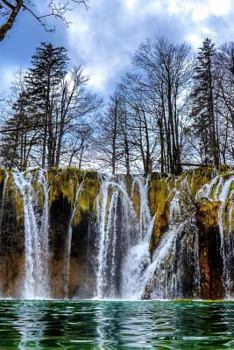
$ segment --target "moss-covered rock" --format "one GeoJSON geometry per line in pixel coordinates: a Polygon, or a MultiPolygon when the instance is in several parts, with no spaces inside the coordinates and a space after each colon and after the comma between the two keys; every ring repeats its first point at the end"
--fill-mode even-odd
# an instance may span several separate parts
{"type": "Polygon", "coordinates": [[[149,204],[152,216],[155,216],[153,234],[151,240],[151,252],[153,252],[163,234],[167,228],[169,223],[169,191],[168,184],[166,179],[155,179],[155,178],[150,181],[149,190],[149,204]]]}
{"type": "MultiPolygon", "coordinates": [[[[87,279],[89,285],[94,285],[94,266],[86,264],[95,251],[96,208],[97,198],[100,188],[100,176],[94,171],[84,171],[74,168],[61,169],[53,168],[48,170],[47,175],[49,191],[50,230],[49,234],[51,257],[50,265],[52,278],[54,275],[54,296],[63,297],[63,277],[62,268],[64,264],[64,253],[70,219],[74,208],[76,208],[72,223],[73,231],[71,261],[70,295],[71,297],[77,290],[81,291],[87,279]],[[77,188],[82,184],[82,188],[76,201],[77,188]]],[[[233,175],[232,169],[224,167],[217,172],[220,176],[213,185],[209,198],[196,197],[197,193],[205,184],[209,184],[214,176],[213,169],[204,167],[185,172],[180,177],[153,174],[149,181],[148,192],[149,205],[151,216],[155,218],[153,231],[151,239],[150,250],[153,253],[170,224],[170,203],[177,190],[180,194],[180,198],[182,210],[181,221],[190,217],[196,220],[199,230],[200,254],[199,258],[200,262],[202,279],[202,297],[223,297],[221,277],[222,273],[222,260],[220,255],[219,228],[219,220],[221,209],[221,202],[217,199],[223,187],[223,183],[233,175]],[[217,287],[217,293],[211,291],[217,287]]],[[[13,281],[3,288],[17,295],[11,291],[18,288],[24,272],[24,208],[22,198],[13,181],[13,175],[10,171],[6,188],[4,210],[2,220],[0,251],[4,261],[0,267],[0,274],[6,275],[13,281]],[[11,275],[7,264],[15,260],[18,271],[13,267],[11,275]]],[[[230,186],[226,202],[224,203],[222,215],[226,235],[233,231],[234,223],[233,196],[234,182],[230,186]]],[[[133,178],[129,176],[125,179],[127,190],[137,217],[140,217],[140,195],[138,186],[133,186],[133,178]]],[[[38,198],[38,206],[39,214],[45,200],[42,187],[37,181],[38,170],[35,170],[33,186],[38,198]]],[[[0,168],[0,196],[2,195],[6,171],[0,168]]],[[[109,194],[108,203],[111,197],[109,194]]]]}
{"type": "Polygon", "coordinates": [[[219,211],[221,203],[218,201],[212,201],[208,199],[202,199],[198,204],[197,202],[197,207],[196,218],[200,226],[204,227],[207,230],[217,228],[219,224],[218,221],[219,215],[219,211]]]}

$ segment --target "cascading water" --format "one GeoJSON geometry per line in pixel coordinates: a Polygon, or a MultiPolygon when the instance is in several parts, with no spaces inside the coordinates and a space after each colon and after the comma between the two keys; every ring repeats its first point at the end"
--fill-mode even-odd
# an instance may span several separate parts
{"type": "Polygon", "coordinates": [[[123,179],[118,182],[111,178],[106,177],[102,181],[102,183],[99,196],[97,198],[97,208],[98,230],[99,234],[98,239],[97,274],[96,272],[97,288],[97,292],[96,293],[98,298],[109,297],[115,297],[120,294],[120,273],[122,258],[134,238],[135,213],[129,196],[127,192],[126,185],[123,179]]]}
{"type": "Polygon", "coordinates": [[[148,228],[147,233],[143,240],[136,245],[132,247],[128,252],[123,264],[122,277],[122,297],[129,299],[138,299],[141,297],[144,284],[145,280],[145,273],[146,269],[150,264],[151,260],[150,253],[149,249],[152,232],[154,227],[155,217],[153,217],[150,223],[148,228]]]}
{"type": "Polygon", "coordinates": [[[216,175],[208,185],[203,186],[197,195],[198,199],[204,196],[210,201],[216,201],[220,202],[220,205],[218,215],[218,221],[220,241],[220,254],[222,258],[223,263],[222,282],[224,290],[225,296],[230,299],[233,287],[231,274],[232,266],[232,262],[234,257],[233,242],[233,217],[234,201],[233,194],[234,196],[234,191],[232,187],[234,183],[234,176],[230,175],[227,179],[220,175],[216,175]]]}
{"type": "Polygon", "coordinates": [[[46,177],[44,171],[40,171],[37,175],[37,182],[40,188],[36,192],[33,186],[34,178],[33,173],[29,172],[24,173],[16,172],[13,175],[15,185],[19,192],[22,198],[24,210],[24,222],[25,244],[25,276],[23,297],[27,299],[38,298],[48,298],[50,295],[49,291],[48,272],[49,246],[48,239],[49,219],[48,196],[48,187],[46,177]],[[39,201],[40,189],[41,187],[43,194],[43,208],[40,216],[39,201]]]}
{"type": "Polygon", "coordinates": [[[132,191],[128,194],[126,183],[123,178],[118,179],[108,178],[103,178],[100,193],[97,199],[97,206],[98,228],[99,234],[97,281],[97,297],[102,298],[107,297],[111,298],[118,297],[124,298],[131,297],[139,290],[139,285],[144,269],[150,261],[149,244],[154,224],[154,218],[151,217],[148,202],[148,181],[141,177],[135,177],[132,183],[132,191]],[[133,197],[136,187],[139,193],[140,205],[138,216],[134,208],[133,197]]]}
{"type": "Polygon", "coordinates": [[[191,291],[194,297],[198,296],[200,292],[200,277],[198,231],[196,226],[190,218],[183,221],[181,193],[183,193],[183,188],[186,189],[188,185],[186,178],[181,186],[180,191],[174,189],[174,194],[170,204],[170,210],[169,227],[167,231],[164,235],[154,253],[152,258],[152,262],[147,268],[144,275],[143,289],[141,291],[141,297],[146,298],[165,299],[179,297],[183,296],[184,292],[183,289],[185,272],[184,268],[187,264],[189,259],[190,266],[193,266],[191,282],[191,291]],[[190,232],[189,234],[185,234],[185,232],[190,232]]]}
{"type": "Polygon", "coordinates": [[[8,181],[9,177],[9,175],[8,171],[5,171],[5,175],[2,194],[2,199],[0,219],[0,230],[2,226],[2,224],[3,215],[5,204],[5,198],[7,186],[8,181]]]}
{"type": "Polygon", "coordinates": [[[155,215],[152,219],[150,212],[148,200],[148,186],[149,178],[145,179],[141,177],[135,177],[133,181],[132,188],[132,197],[134,193],[134,188],[137,186],[139,193],[140,207],[139,218],[139,222],[136,226],[136,230],[140,230],[140,235],[136,244],[132,245],[128,251],[125,258],[124,257],[122,272],[122,297],[130,299],[139,299],[141,296],[141,292],[143,287],[144,281],[144,274],[147,267],[151,263],[150,252],[150,242],[155,221],[155,215]]]}
{"type": "Polygon", "coordinates": [[[145,235],[148,230],[148,228],[152,218],[151,218],[149,206],[148,201],[148,190],[149,176],[145,181],[141,176],[140,178],[139,176],[134,178],[132,186],[132,194],[133,196],[135,186],[137,186],[139,191],[140,199],[140,212],[139,216],[140,234],[141,239],[144,239],[145,235]]]}
{"type": "Polygon", "coordinates": [[[225,227],[225,210],[229,197],[231,200],[231,206],[229,210],[230,211],[228,219],[229,219],[229,225],[230,231],[232,226],[232,211],[233,199],[231,195],[230,197],[231,191],[231,187],[234,182],[234,176],[232,176],[227,180],[225,181],[221,190],[219,194],[218,199],[220,200],[221,204],[219,212],[219,226],[220,240],[221,244],[220,247],[220,251],[223,261],[223,284],[225,291],[226,298],[230,298],[231,288],[231,280],[230,276],[231,272],[231,260],[233,256],[232,241],[233,243],[232,237],[232,233],[226,232],[225,227]]]}
{"type": "Polygon", "coordinates": [[[72,225],[75,213],[76,213],[77,207],[77,203],[79,196],[79,195],[82,190],[83,181],[77,187],[71,214],[68,227],[67,238],[65,250],[64,267],[64,291],[65,297],[68,297],[69,291],[69,287],[70,267],[70,258],[71,252],[72,236],[73,230],[72,225]]]}
{"type": "MultiPolygon", "coordinates": [[[[12,181],[12,174],[7,172],[2,185],[2,196],[1,219],[3,218],[3,244],[6,245],[5,224],[10,216],[17,214],[12,210],[4,210],[5,196],[9,207],[15,197],[15,187],[22,200],[24,215],[25,257],[24,288],[21,295],[25,298],[47,298],[51,295],[70,297],[70,294],[82,298],[94,296],[100,299],[110,298],[135,299],[144,299],[199,298],[204,295],[213,297],[210,291],[206,292],[205,288],[218,285],[220,296],[231,297],[233,292],[233,268],[234,254],[233,233],[234,211],[234,177],[232,173],[224,176],[215,174],[210,182],[201,187],[195,171],[177,178],[154,177],[150,180],[140,176],[131,177],[119,176],[100,176],[100,191],[98,180],[92,173],[87,182],[79,183],[80,173],[78,178],[76,193],[72,193],[69,187],[70,177],[56,177],[49,188],[45,171],[37,171],[13,172],[14,191],[9,190],[9,185],[12,181]],[[79,201],[82,213],[74,243],[80,244],[81,254],[72,261],[77,269],[77,275],[70,276],[72,225],[79,201]],[[208,218],[208,224],[204,219],[210,209],[216,210],[217,214],[208,218]],[[69,202],[65,198],[71,195],[75,198],[70,212],[69,202]],[[49,288],[49,266],[52,275],[56,276],[49,288]],[[84,189],[85,195],[81,202],[78,197],[84,189]],[[62,207],[62,214],[58,221],[55,213],[61,213],[62,207]],[[56,252],[50,256],[49,242],[51,249],[51,253],[56,252]],[[62,236],[65,243],[60,244],[62,236]],[[96,206],[92,203],[95,196],[96,206]],[[96,217],[93,208],[97,210],[96,217]],[[51,236],[49,241],[49,227],[51,236]]],[[[20,285],[22,278],[21,269],[15,284],[16,288],[20,285]]],[[[6,283],[3,287],[3,295],[11,295],[6,283]]],[[[3,259],[10,259],[12,254],[6,255],[3,249],[3,259]]],[[[17,230],[21,230],[21,219],[17,223],[17,230]]],[[[22,249],[21,233],[18,252],[22,249]]],[[[2,264],[2,273],[7,268],[2,264]]],[[[207,177],[203,181],[207,183],[207,177]]]]}

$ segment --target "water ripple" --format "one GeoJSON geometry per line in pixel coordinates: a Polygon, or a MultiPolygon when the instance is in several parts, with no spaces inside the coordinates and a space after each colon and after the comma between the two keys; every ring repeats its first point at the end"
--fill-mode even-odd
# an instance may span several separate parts
{"type": "Polygon", "coordinates": [[[126,349],[191,350],[219,350],[223,349],[234,350],[234,303],[230,302],[220,303],[188,302],[143,302],[85,301],[81,302],[73,301],[9,301],[0,301],[0,349],[17,349],[24,350],[36,349],[40,350],[49,349],[103,349],[107,350],[118,349],[126,349]]]}

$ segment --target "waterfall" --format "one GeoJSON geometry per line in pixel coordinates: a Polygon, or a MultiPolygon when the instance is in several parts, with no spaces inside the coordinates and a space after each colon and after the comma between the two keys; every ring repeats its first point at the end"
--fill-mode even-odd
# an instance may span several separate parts
{"type": "MultiPolygon", "coordinates": [[[[153,252],[152,262],[145,271],[143,278],[141,293],[141,297],[155,299],[164,299],[182,297],[185,293],[183,289],[185,276],[186,276],[186,266],[193,267],[192,275],[190,279],[192,297],[198,297],[200,294],[200,276],[199,251],[198,230],[192,219],[183,219],[181,201],[181,191],[175,190],[174,195],[170,203],[170,209],[169,228],[162,238],[154,253],[153,252]]],[[[186,186],[186,180],[184,181],[181,186],[186,186]]]]}
{"type": "Polygon", "coordinates": [[[49,222],[48,191],[49,191],[45,174],[42,169],[37,175],[36,179],[31,172],[22,173],[20,172],[14,172],[13,176],[15,185],[21,195],[23,203],[24,215],[25,252],[25,275],[23,297],[28,299],[37,298],[48,298],[50,295],[49,291],[48,272],[49,246],[48,239],[49,222]],[[43,194],[43,202],[44,202],[42,210],[40,210],[39,201],[40,189],[41,187],[43,194]],[[35,179],[40,187],[38,191],[35,190],[33,185],[35,179]]]}
{"type": "Polygon", "coordinates": [[[209,184],[203,186],[197,194],[197,199],[201,199],[204,195],[209,201],[219,201],[220,205],[218,213],[218,221],[220,241],[220,254],[222,258],[223,263],[222,282],[224,290],[224,293],[227,298],[231,298],[232,288],[233,288],[232,283],[231,271],[232,267],[232,260],[234,256],[233,233],[233,229],[232,225],[233,217],[234,201],[233,197],[234,193],[232,186],[234,183],[234,176],[230,175],[226,180],[222,175],[218,175],[213,178],[209,184]]]}
{"type": "Polygon", "coordinates": [[[139,190],[140,198],[140,223],[139,221],[140,229],[140,235],[141,239],[144,239],[145,233],[147,232],[151,219],[150,211],[148,203],[148,188],[149,178],[148,176],[146,180],[141,177],[137,176],[139,177],[134,177],[134,179],[132,187],[132,193],[134,192],[134,188],[137,184],[139,190]]]}
{"type": "Polygon", "coordinates": [[[131,228],[132,222],[135,218],[135,214],[133,210],[132,204],[127,192],[126,186],[122,178],[118,183],[114,178],[105,177],[102,181],[100,193],[97,199],[98,237],[97,275],[97,291],[96,293],[98,298],[109,297],[116,297],[119,292],[119,270],[121,263],[121,256],[131,243],[131,228]],[[120,210],[118,213],[118,207],[120,204],[120,210]]]}
{"type": "Polygon", "coordinates": [[[149,246],[151,236],[154,225],[154,218],[151,217],[148,202],[148,181],[141,177],[135,177],[132,181],[132,189],[128,195],[126,183],[122,176],[118,179],[114,178],[105,177],[102,181],[100,193],[97,199],[98,234],[97,280],[97,298],[114,298],[119,297],[123,298],[132,297],[137,290],[144,270],[150,261],[149,246]],[[134,190],[138,188],[140,200],[139,217],[134,209],[133,202],[134,190]]]}
{"type": "Polygon", "coordinates": [[[100,193],[97,199],[98,235],[98,254],[97,261],[98,265],[97,274],[97,298],[113,298],[134,299],[146,298],[151,288],[150,297],[157,298],[164,298],[179,297],[186,294],[183,288],[185,277],[187,273],[186,266],[190,266],[191,271],[190,281],[193,297],[198,297],[200,293],[200,275],[198,230],[193,220],[183,220],[183,214],[184,210],[181,195],[181,190],[187,190],[188,184],[186,177],[180,184],[180,190],[174,190],[171,194],[169,228],[162,238],[152,257],[150,251],[150,243],[156,218],[151,216],[148,200],[148,179],[139,176],[132,179],[132,188],[129,195],[124,180],[105,177],[102,181],[100,193]],[[136,212],[133,205],[135,191],[139,194],[139,213],[136,212]],[[126,214],[127,207],[129,212],[126,214]]]}
{"type": "Polygon", "coordinates": [[[218,199],[220,200],[221,204],[219,211],[219,222],[220,244],[220,253],[222,257],[223,263],[223,274],[222,279],[226,297],[229,298],[231,291],[231,270],[230,272],[231,266],[231,260],[233,256],[232,241],[233,243],[232,236],[232,212],[233,200],[231,195],[232,191],[231,192],[231,187],[234,181],[234,176],[230,176],[230,178],[225,181],[221,190],[219,194],[218,199]],[[231,201],[231,206],[229,210],[229,216],[228,214],[229,224],[229,231],[231,232],[226,232],[225,221],[225,211],[227,203],[227,202],[230,197],[231,201]]]}
{"type": "Polygon", "coordinates": [[[70,257],[71,253],[72,235],[73,231],[72,224],[77,208],[78,204],[77,203],[79,196],[79,195],[82,190],[83,182],[81,182],[77,188],[75,196],[71,214],[69,222],[67,234],[67,238],[65,250],[64,269],[64,291],[65,297],[68,297],[69,291],[69,286],[70,268],[70,257]]]}
{"type": "Polygon", "coordinates": [[[5,176],[3,185],[2,198],[1,210],[0,219],[0,230],[2,227],[2,223],[4,210],[5,204],[5,198],[7,186],[8,181],[9,177],[9,175],[8,171],[5,170],[5,176]]]}
{"type": "Polygon", "coordinates": [[[122,297],[129,299],[140,299],[144,285],[145,281],[145,272],[151,261],[149,248],[150,244],[150,241],[155,221],[155,217],[153,217],[148,227],[147,233],[144,239],[134,246],[129,250],[127,255],[124,260],[122,274],[122,297]]]}
{"type": "Polygon", "coordinates": [[[103,292],[105,279],[106,269],[106,255],[107,245],[109,242],[109,236],[106,237],[106,221],[107,203],[108,195],[109,179],[107,178],[102,181],[101,189],[100,190],[100,194],[97,199],[97,212],[99,236],[99,243],[98,241],[99,248],[98,259],[97,282],[97,298],[103,298],[103,292]],[[99,200],[99,196],[101,197],[99,200]]]}
{"type": "MultiPolygon", "coordinates": [[[[234,177],[232,173],[224,175],[216,173],[209,182],[200,187],[208,177],[196,179],[196,171],[177,178],[173,177],[161,178],[153,175],[152,179],[141,176],[108,176],[87,174],[87,181],[80,181],[81,174],[73,171],[67,176],[59,176],[49,173],[50,185],[49,187],[46,173],[43,169],[23,172],[13,171],[13,191],[7,189],[12,182],[12,174],[7,171],[2,184],[1,223],[4,219],[3,246],[9,245],[5,230],[5,221],[12,216],[17,226],[16,232],[21,231],[22,223],[15,214],[24,211],[24,274],[20,270],[22,255],[20,255],[22,244],[20,239],[17,251],[17,270],[16,277],[12,277],[13,283],[3,285],[3,294],[7,294],[13,284],[14,295],[18,295],[16,290],[23,280],[21,295],[25,298],[48,298],[52,295],[59,296],[64,293],[66,298],[70,297],[69,285],[80,298],[94,296],[98,299],[153,299],[200,298],[201,294],[213,297],[210,287],[217,283],[217,295],[231,297],[234,289],[233,278],[234,245],[233,234],[234,208],[234,177]],[[71,251],[73,230],[77,209],[82,210],[82,219],[78,230],[80,234],[76,239],[81,248],[80,254],[74,264],[79,272],[74,276],[70,276],[71,251]],[[17,212],[3,210],[7,194],[7,208],[15,198],[17,205],[22,204],[17,212]],[[62,276],[50,284],[49,276],[62,276]],[[78,182],[74,194],[72,185],[74,179],[78,182]],[[50,215],[51,211],[51,239],[49,242],[50,215]],[[56,253],[50,256],[49,244],[56,253]],[[217,215],[209,215],[213,207],[217,215]],[[214,269],[211,275],[207,276],[210,269],[214,269]],[[69,199],[73,198],[71,206],[69,199]],[[57,217],[61,213],[58,222],[57,217]]],[[[14,255],[14,250],[5,253],[3,248],[2,275],[7,275],[8,261],[14,255]]],[[[16,238],[12,234],[9,238],[10,244],[14,244],[16,238]]]]}

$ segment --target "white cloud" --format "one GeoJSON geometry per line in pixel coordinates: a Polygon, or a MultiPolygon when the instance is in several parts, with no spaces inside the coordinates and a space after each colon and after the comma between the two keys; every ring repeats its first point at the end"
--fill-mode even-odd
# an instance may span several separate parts
{"type": "Polygon", "coordinates": [[[138,1],[139,0],[122,0],[122,6],[128,11],[132,11],[136,8],[138,1]]]}
{"type": "Polygon", "coordinates": [[[233,5],[233,1],[231,0],[209,0],[208,3],[209,3],[209,7],[211,14],[213,14],[217,16],[221,16],[228,15],[229,11],[230,12],[233,5]]]}
{"type": "Polygon", "coordinates": [[[233,0],[167,0],[168,9],[171,13],[192,18],[192,20],[196,22],[201,21],[207,18],[212,15],[219,16],[223,16],[228,14],[231,10],[233,0]]]}
{"type": "Polygon", "coordinates": [[[10,66],[4,65],[0,67],[1,86],[1,93],[5,94],[9,93],[9,90],[11,86],[11,84],[14,80],[17,72],[19,71],[18,67],[14,66],[10,66]]]}
{"type": "Polygon", "coordinates": [[[126,68],[129,64],[131,55],[142,41],[147,37],[155,35],[158,36],[166,36],[172,41],[178,41],[187,40],[191,43],[193,47],[199,47],[204,37],[209,36],[219,42],[232,39],[234,36],[234,30],[232,24],[234,18],[234,14],[233,10],[234,0],[107,0],[90,0],[90,12],[78,11],[70,14],[70,19],[73,23],[68,29],[67,34],[69,47],[71,50],[74,63],[79,64],[84,64],[90,76],[90,85],[99,91],[108,92],[114,81],[117,81],[119,76],[126,68]]]}

